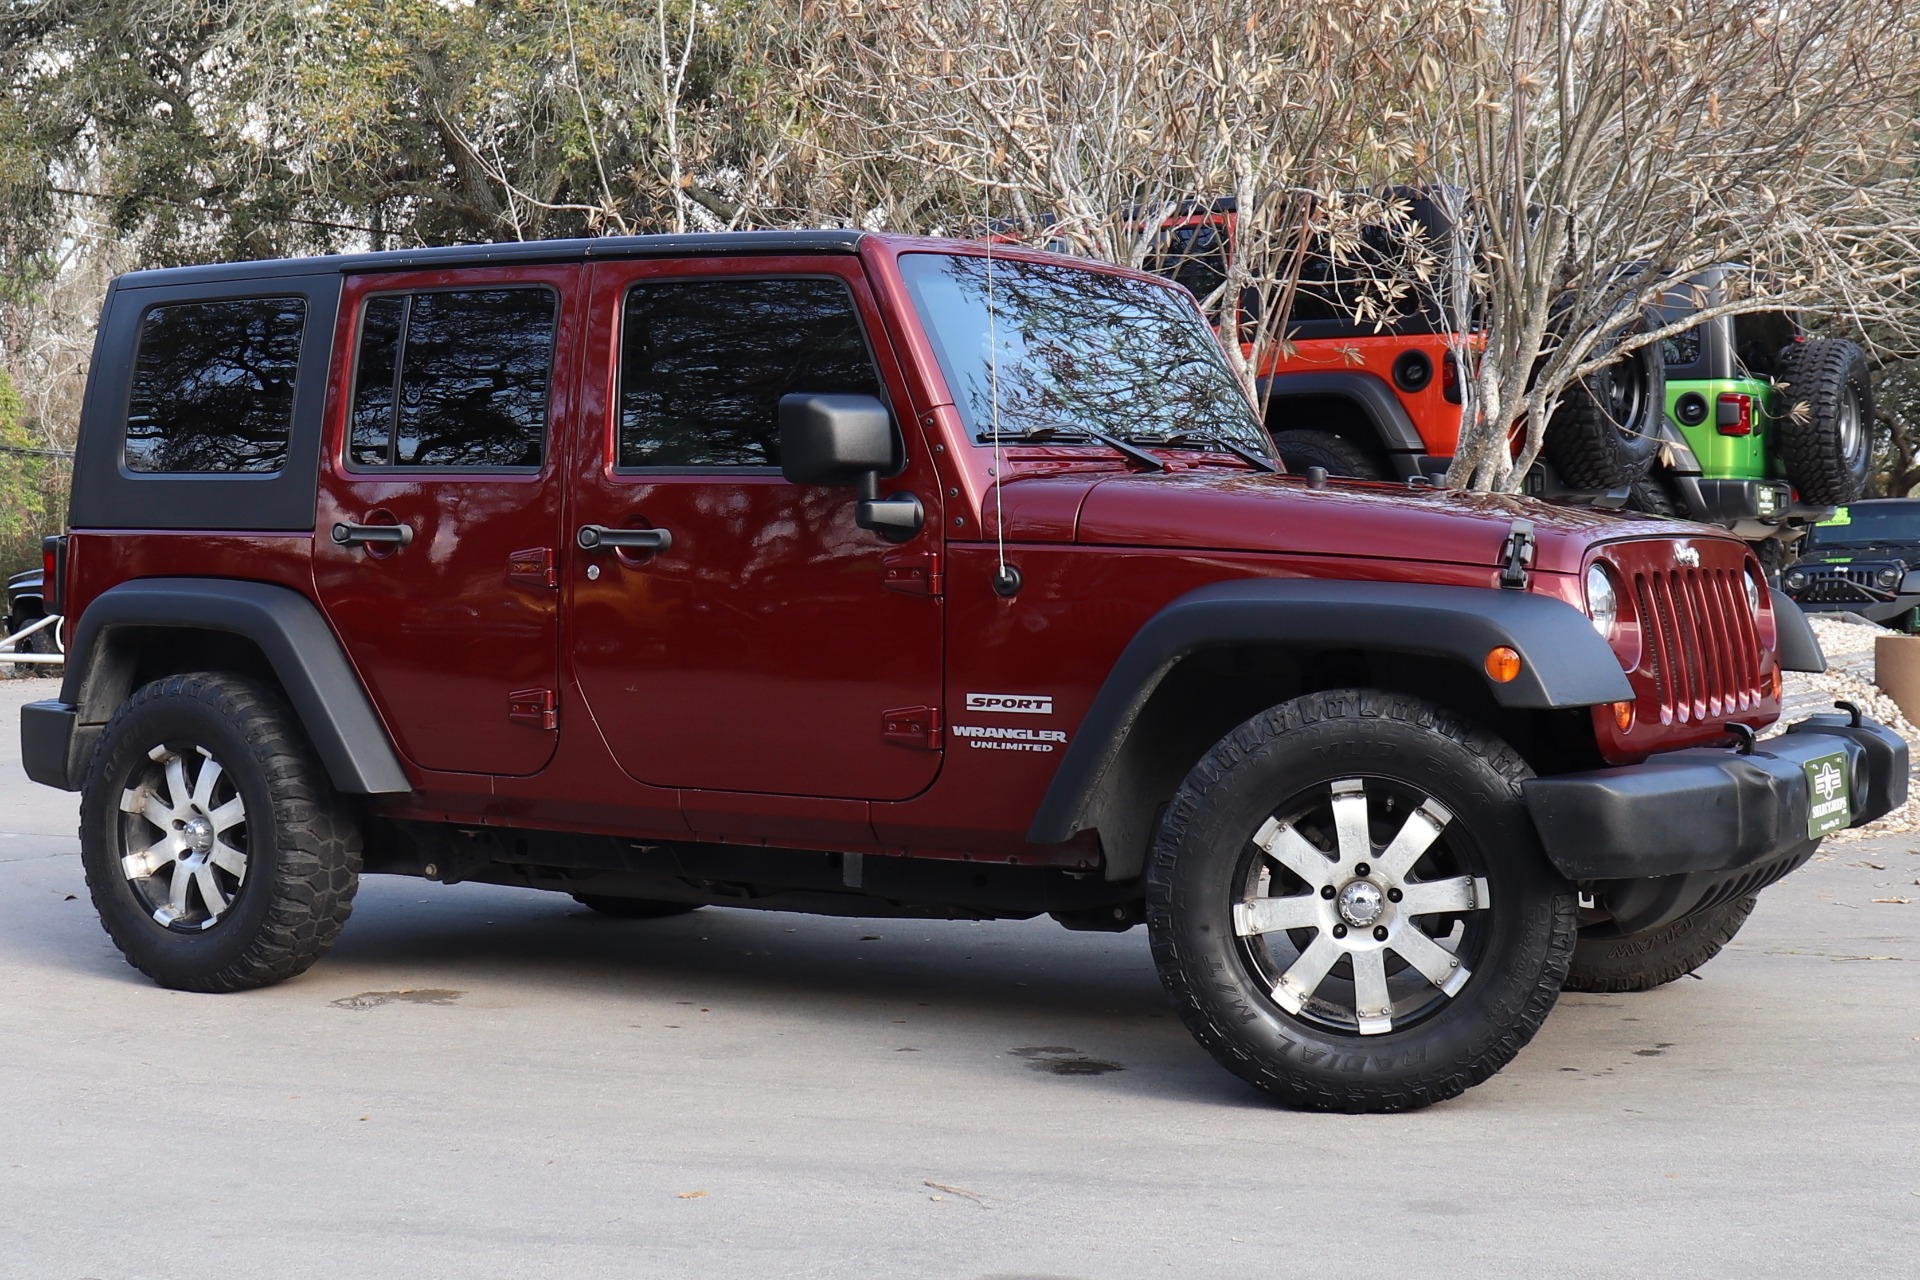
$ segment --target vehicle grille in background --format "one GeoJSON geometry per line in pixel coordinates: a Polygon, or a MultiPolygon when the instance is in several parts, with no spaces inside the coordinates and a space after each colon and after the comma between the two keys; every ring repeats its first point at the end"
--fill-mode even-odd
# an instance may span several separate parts
{"type": "Polygon", "coordinates": [[[1633,586],[1646,652],[1643,660],[1653,677],[1663,721],[1698,722],[1751,709],[1762,700],[1758,635],[1746,602],[1743,569],[1682,569],[1634,572],[1633,586]]]}
{"type": "Polygon", "coordinates": [[[1891,593],[1874,588],[1874,578],[1880,566],[1855,567],[1851,566],[1829,566],[1808,570],[1809,579],[1805,587],[1796,593],[1796,599],[1809,603],[1872,603],[1891,599],[1891,593]]]}

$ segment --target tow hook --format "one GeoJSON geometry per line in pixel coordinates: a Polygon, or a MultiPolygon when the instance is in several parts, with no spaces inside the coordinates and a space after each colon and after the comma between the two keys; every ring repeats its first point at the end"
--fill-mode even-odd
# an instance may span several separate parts
{"type": "Polygon", "coordinates": [[[1528,568],[1533,561],[1536,542],[1532,521],[1515,518],[1501,550],[1500,587],[1504,589],[1525,590],[1529,583],[1528,568]]]}

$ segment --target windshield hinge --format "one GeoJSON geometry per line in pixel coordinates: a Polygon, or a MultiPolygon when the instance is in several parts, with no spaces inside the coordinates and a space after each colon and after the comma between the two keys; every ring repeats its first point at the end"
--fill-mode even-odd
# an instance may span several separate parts
{"type": "Polygon", "coordinates": [[[1514,519],[1502,548],[1499,584],[1502,589],[1525,590],[1529,583],[1528,567],[1533,563],[1536,541],[1532,522],[1524,519],[1514,519]]]}

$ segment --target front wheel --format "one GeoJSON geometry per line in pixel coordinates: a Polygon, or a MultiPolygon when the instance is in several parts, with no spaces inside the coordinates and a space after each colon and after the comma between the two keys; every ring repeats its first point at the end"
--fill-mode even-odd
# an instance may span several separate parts
{"type": "Polygon", "coordinates": [[[1222,740],[1189,774],[1163,818],[1148,869],[1148,925],[1157,967],[1190,1031],[1226,1068],[1288,1104],[1306,1109],[1369,1112],[1412,1109],[1455,1096],[1497,1072],[1528,1042],[1554,1004],[1577,934],[1576,898],[1547,862],[1520,798],[1520,783],[1532,773],[1511,748],[1432,703],[1382,691],[1346,689],[1311,694],[1259,714],[1222,740]]]}
{"type": "Polygon", "coordinates": [[[1582,937],[1576,946],[1564,989],[1590,993],[1619,993],[1648,991],[1694,972],[1720,953],[1742,927],[1754,907],[1758,897],[1750,895],[1656,928],[1628,935],[1582,937]]]}
{"type": "Polygon", "coordinates": [[[81,794],[81,851],[87,884],[104,928],[129,963],[165,987],[204,992],[232,991],[274,983],[304,971],[331,945],[351,911],[362,858],[357,828],[308,745],[293,713],[275,692],[241,676],[204,673],[168,677],[140,688],[112,718],[95,750],[81,794]]]}

